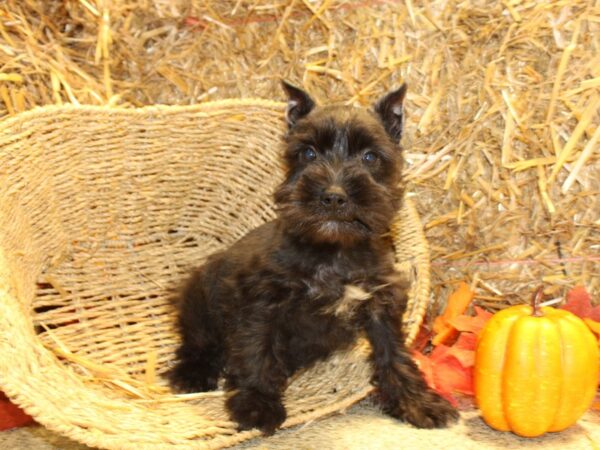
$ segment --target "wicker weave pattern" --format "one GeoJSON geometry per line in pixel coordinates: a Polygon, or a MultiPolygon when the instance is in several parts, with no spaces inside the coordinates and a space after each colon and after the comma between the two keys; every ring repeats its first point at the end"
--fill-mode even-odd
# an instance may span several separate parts
{"type": "MultiPolygon", "coordinates": [[[[271,194],[283,175],[279,161],[283,104],[258,100],[230,100],[189,107],[150,107],[136,110],[93,107],[43,107],[0,122],[0,388],[45,426],[85,443],[111,449],[215,448],[231,445],[259,434],[254,430],[238,434],[224,411],[222,392],[173,396],[159,378],[168,367],[177,342],[170,305],[172,290],[190,267],[200,264],[207,255],[234,242],[251,229],[273,217],[271,194]]],[[[295,378],[286,392],[287,427],[334,412],[362,399],[371,389],[364,342],[351,352],[338,355],[295,378]]],[[[429,297],[428,251],[415,209],[407,201],[393,228],[399,267],[414,279],[410,304],[404,319],[411,343],[421,322],[429,297]]]]}

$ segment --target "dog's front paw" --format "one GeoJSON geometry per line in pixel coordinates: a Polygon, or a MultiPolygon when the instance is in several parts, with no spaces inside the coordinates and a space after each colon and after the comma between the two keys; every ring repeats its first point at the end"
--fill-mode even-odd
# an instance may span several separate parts
{"type": "Polygon", "coordinates": [[[218,370],[211,367],[206,367],[194,364],[183,362],[178,362],[176,366],[168,373],[168,378],[173,389],[179,392],[203,392],[217,389],[218,375],[218,370]]]}
{"type": "Polygon", "coordinates": [[[286,412],[279,396],[266,394],[255,390],[240,390],[228,399],[226,404],[227,408],[230,412],[231,418],[239,424],[239,430],[245,430],[255,428],[259,429],[266,435],[271,435],[286,420],[286,412]]]}
{"type": "Polygon", "coordinates": [[[389,405],[385,408],[387,413],[399,419],[407,422],[419,428],[440,428],[445,427],[457,421],[459,417],[458,411],[446,400],[431,390],[427,390],[422,394],[415,398],[413,398],[403,404],[399,404],[392,407],[389,405]]]}

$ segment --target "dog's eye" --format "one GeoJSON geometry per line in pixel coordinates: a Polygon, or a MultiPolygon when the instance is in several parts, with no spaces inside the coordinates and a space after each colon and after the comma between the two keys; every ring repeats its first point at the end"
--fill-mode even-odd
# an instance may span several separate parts
{"type": "Polygon", "coordinates": [[[378,160],[378,156],[375,152],[369,151],[365,153],[364,154],[362,158],[364,160],[362,161],[368,164],[371,164],[377,161],[378,160]]]}
{"type": "Polygon", "coordinates": [[[309,146],[302,150],[301,154],[304,161],[309,162],[314,161],[317,157],[317,153],[313,146],[309,146]]]}

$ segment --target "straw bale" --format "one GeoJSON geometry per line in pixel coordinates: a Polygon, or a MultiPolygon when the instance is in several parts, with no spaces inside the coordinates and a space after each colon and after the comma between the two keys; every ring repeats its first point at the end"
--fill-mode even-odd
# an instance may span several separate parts
{"type": "Polygon", "coordinates": [[[435,299],[443,300],[456,281],[466,278],[478,285],[478,302],[493,310],[527,299],[532,288],[544,281],[549,298],[561,297],[572,284],[584,284],[597,298],[600,293],[600,114],[600,4],[595,0],[552,1],[435,0],[398,2],[391,0],[238,0],[234,1],[100,0],[7,0],[0,5],[0,115],[9,115],[45,103],[107,104],[133,106],[152,104],[192,104],[217,98],[238,97],[282,98],[278,79],[285,77],[305,86],[320,101],[340,101],[364,105],[403,80],[409,84],[405,144],[411,195],[416,199],[432,248],[432,263],[435,299]]]}

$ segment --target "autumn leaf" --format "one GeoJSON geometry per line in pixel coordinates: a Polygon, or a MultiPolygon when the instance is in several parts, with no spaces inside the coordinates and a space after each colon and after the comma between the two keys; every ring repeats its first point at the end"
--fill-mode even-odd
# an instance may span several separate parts
{"type": "Polygon", "coordinates": [[[438,332],[431,341],[434,346],[450,343],[454,341],[458,337],[459,333],[453,326],[447,325],[438,332]]]}
{"type": "Polygon", "coordinates": [[[474,293],[466,283],[461,283],[458,289],[452,293],[448,300],[448,304],[443,314],[435,320],[433,328],[434,335],[432,341],[435,346],[430,354],[424,355],[423,351],[426,347],[427,339],[431,337],[432,332],[425,328],[421,328],[415,347],[414,357],[428,385],[439,394],[456,406],[458,403],[454,395],[458,393],[474,396],[473,375],[473,369],[478,336],[492,314],[479,307],[474,307],[475,316],[471,316],[464,314],[474,297],[474,293]]]}
{"type": "Polygon", "coordinates": [[[585,288],[581,286],[576,286],[567,293],[567,301],[561,308],[574,314],[582,319],[595,334],[600,335],[600,306],[592,307],[591,297],[585,288]]]}
{"type": "Polygon", "coordinates": [[[457,346],[450,347],[443,344],[436,346],[430,355],[424,355],[418,352],[414,352],[414,357],[428,385],[439,394],[448,400],[456,407],[458,403],[453,396],[453,393],[460,393],[468,395],[474,395],[472,373],[472,368],[474,361],[474,350],[470,348],[474,346],[472,338],[466,337],[457,341],[457,346]]]}
{"type": "Polygon", "coordinates": [[[457,349],[471,351],[475,351],[478,339],[478,335],[471,333],[461,333],[460,337],[452,347],[452,348],[457,349]]]}
{"type": "Polygon", "coordinates": [[[448,351],[444,356],[439,359],[433,366],[438,370],[434,370],[433,375],[434,384],[440,388],[444,392],[457,392],[472,396],[474,395],[473,380],[473,374],[471,369],[463,366],[459,360],[448,351]]]}
{"type": "Polygon", "coordinates": [[[466,368],[473,367],[475,359],[475,352],[477,341],[477,336],[472,333],[461,333],[460,336],[454,345],[450,347],[448,353],[460,361],[461,365],[466,368]]]}
{"type": "Polygon", "coordinates": [[[561,308],[574,314],[581,318],[589,317],[592,312],[591,298],[584,287],[580,286],[576,286],[567,293],[567,301],[561,308]]]}
{"type": "Polygon", "coordinates": [[[457,350],[467,354],[469,350],[451,347],[441,344],[434,349],[430,356],[434,370],[433,373],[433,381],[435,386],[446,392],[458,392],[469,395],[474,395],[472,377],[472,362],[470,367],[462,364],[459,358],[456,357],[457,350]]]}
{"type": "Polygon", "coordinates": [[[492,316],[493,314],[487,311],[480,307],[476,306],[474,308],[476,314],[475,317],[471,316],[464,315],[460,315],[450,320],[450,324],[457,330],[461,332],[470,332],[479,335],[479,334],[487,322],[492,316]]]}
{"type": "Polygon", "coordinates": [[[474,296],[474,292],[470,290],[469,286],[463,281],[455,291],[448,297],[447,305],[442,315],[435,319],[433,328],[434,332],[439,333],[448,324],[449,320],[465,312],[467,308],[474,296]]]}
{"type": "Polygon", "coordinates": [[[428,386],[435,391],[441,396],[450,402],[453,406],[457,407],[458,403],[453,396],[451,391],[446,390],[443,385],[439,385],[436,381],[439,382],[439,376],[435,373],[440,371],[438,364],[433,361],[430,356],[426,356],[416,351],[413,356],[428,386]]]}
{"type": "Polygon", "coordinates": [[[33,422],[33,419],[17,406],[10,402],[4,394],[0,391],[0,431],[23,426],[33,422]]]}
{"type": "Polygon", "coordinates": [[[600,323],[600,306],[593,307],[591,300],[591,296],[583,286],[576,286],[567,293],[567,302],[561,308],[571,312],[581,318],[587,318],[600,323]]]}
{"type": "Polygon", "coordinates": [[[461,282],[458,288],[450,296],[443,314],[435,319],[433,329],[436,334],[431,342],[435,346],[450,342],[458,336],[458,332],[451,322],[456,317],[464,313],[474,297],[474,293],[465,282],[461,282]]]}
{"type": "MultiPolygon", "coordinates": [[[[594,307],[591,302],[591,296],[583,286],[576,286],[567,293],[567,302],[560,308],[567,311],[568,311],[581,318],[591,331],[600,339],[600,306],[594,307]]],[[[597,405],[600,405],[600,403],[592,407],[596,409],[600,409],[597,405]]],[[[600,374],[598,381],[600,385],[600,374]]]]}
{"type": "Polygon", "coordinates": [[[433,381],[433,370],[432,363],[428,356],[426,356],[420,352],[413,352],[413,358],[422,374],[429,387],[435,389],[433,381]]]}

